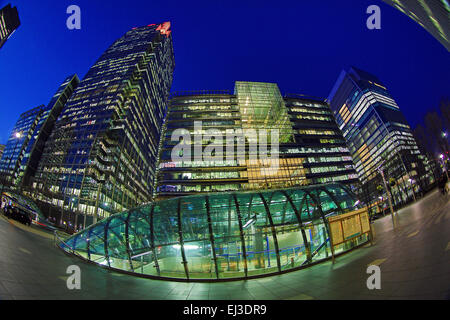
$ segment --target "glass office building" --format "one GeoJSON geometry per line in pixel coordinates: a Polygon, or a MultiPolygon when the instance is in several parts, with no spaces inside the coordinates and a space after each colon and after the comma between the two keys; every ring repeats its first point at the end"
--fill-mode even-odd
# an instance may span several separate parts
{"type": "Polygon", "coordinates": [[[431,178],[424,165],[425,158],[420,153],[410,128],[407,122],[396,103],[380,80],[366,72],[353,67],[341,73],[329,97],[329,103],[335,115],[338,125],[347,141],[358,174],[362,184],[368,188],[368,193],[378,199],[376,187],[383,184],[377,168],[382,167],[385,171],[385,176],[388,181],[392,178],[396,186],[393,188],[394,202],[398,203],[406,201],[406,197],[413,197],[413,192],[417,192],[420,184],[427,184],[426,180],[431,178]]]}
{"type": "Polygon", "coordinates": [[[17,188],[25,192],[23,188],[27,186],[41,157],[43,146],[53,128],[54,123],[61,112],[64,105],[73,92],[74,88],[78,85],[79,81],[77,75],[71,75],[65,79],[47,106],[40,106],[22,114],[13,129],[4,152],[0,161],[0,168],[5,184],[13,188],[17,188]]]}
{"type": "Polygon", "coordinates": [[[200,92],[180,92],[172,94],[165,122],[163,138],[161,142],[161,146],[157,179],[157,199],[193,194],[201,192],[224,192],[241,190],[241,185],[248,182],[245,158],[238,159],[243,154],[246,150],[234,150],[242,154],[234,154],[232,158],[223,156],[226,149],[226,142],[225,135],[228,130],[235,132],[242,129],[242,120],[236,97],[227,91],[204,91],[200,92]],[[185,160],[181,159],[177,161],[172,157],[178,155],[176,149],[181,140],[177,139],[171,140],[179,129],[188,131],[192,139],[184,141],[186,145],[184,156],[188,155],[185,160]],[[201,152],[208,145],[212,145],[223,150],[218,153],[219,159],[203,159],[202,153],[196,157],[194,147],[196,133],[198,138],[197,145],[201,146],[201,152]],[[206,136],[207,132],[212,129],[221,133],[223,139],[215,141],[212,137],[206,136]]]}
{"type": "Polygon", "coordinates": [[[307,184],[320,184],[332,182],[339,182],[344,184],[353,190],[359,181],[354,167],[353,160],[351,156],[344,137],[337,124],[333,114],[328,104],[322,99],[300,95],[292,94],[284,98],[293,127],[296,147],[301,146],[296,153],[298,157],[302,159],[302,164],[305,171],[305,180],[307,184]]]}
{"type": "Polygon", "coordinates": [[[444,45],[449,52],[450,50],[450,21],[449,17],[450,13],[450,5],[448,0],[434,0],[430,1],[422,0],[413,1],[409,0],[383,0],[387,3],[396,8],[408,16],[425,29],[444,45]]]}
{"type": "Polygon", "coordinates": [[[73,93],[79,83],[79,79],[77,75],[71,75],[66,78],[60,86],[58,90],[45,109],[24,152],[24,158],[20,165],[16,183],[23,192],[30,192],[30,182],[37,169],[38,164],[42,156],[45,143],[48,139],[61,112],[66,103],[73,93]]]}
{"type": "Polygon", "coordinates": [[[173,77],[174,60],[170,22],[134,28],[112,44],[90,69],[66,104],[49,138],[46,142],[41,159],[32,180],[33,196],[41,208],[61,224],[66,224],[76,230],[89,225],[114,213],[134,207],[152,200],[154,175],[163,120],[173,77]]]}
{"type": "MultiPolygon", "coordinates": [[[[333,184],[262,191],[215,193],[174,198],[152,203],[115,215],[89,227],[60,245],[66,251],[103,266],[149,277],[170,279],[211,280],[246,278],[270,274],[277,274],[302,267],[331,257],[329,240],[326,218],[359,209],[359,203],[347,189],[340,184],[333,184]]],[[[337,246],[334,253],[338,254],[347,251],[356,246],[367,242],[367,235],[359,235],[353,242],[337,246]]]]}
{"type": "Polygon", "coordinates": [[[0,50],[6,42],[20,25],[21,23],[19,17],[18,11],[16,7],[13,7],[9,4],[0,10],[0,50]]]}
{"type": "Polygon", "coordinates": [[[234,94],[228,91],[207,91],[174,93],[169,104],[161,145],[156,194],[158,199],[209,192],[225,192],[247,190],[261,190],[340,181],[350,186],[357,182],[357,177],[348,148],[328,106],[323,100],[298,96],[283,97],[275,83],[236,82],[234,94]],[[268,157],[261,157],[260,148],[255,148],[253,142],[262,137],[251,136],[252,131],[258,134],[266,133],[267,149],[268,157]],[[182,159],[174,159],[181,150],[177,149],[182,141],[176,134],[181,129],[189,133],[189,141],[184,141],[185,147],[182,152],[189,157],[182,159]],[[272,131],[277,131],[277,146],[272,145],[272,131]]]}
{"type": "Polygon", "coordinates": [[[22,114],[21,115],[15,125],[8,140],[0,161],[0,170],[4,184],[9,185],[15,185],[16,179],[18,175],[20,168],[26,165],[26,159],[24,159],[24,151],[28,150],[35,133],[39,131],[38,126],[44,118],[45,114],[48,110],[47,106],[43,105],[32,109],[22,114]]]}

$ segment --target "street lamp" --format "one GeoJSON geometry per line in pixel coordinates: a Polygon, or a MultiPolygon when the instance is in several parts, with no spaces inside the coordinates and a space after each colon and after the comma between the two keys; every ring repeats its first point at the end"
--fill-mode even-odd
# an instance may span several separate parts
{"type": "Polygon", "coordinates": [[[394,212],[392,204],[391,196],[387,185],[384,173],[382,166],[383,165],[384,161],[381,163],[377,169],[381,175],[383,182],[384,188],[387,195],[387,197],[391,213],[392,221],[394,230],[396,228],[396,224],[394,212]]]}
{"type": "MultiPolygon", "coordinates": [[[[22,136],[22,132],[19,131],[14,134],[15,139],[16,137],[16,141],[13,151],[12,149],[12,153],[9,159],[8,164],[6,168],[8,170],[11,163],[12,159],[14,155],[14,151],[16,150],[19,140],[22,136]]],[[[4,184],[4,180],[3,180],[0,193],[0,201],[2,201],[3,197],[4,184]]],[[[13,172],[14,174],[14,169],[13,172]]]]}
{"type": "Polygon", "coordinates": [[[442,162],[443,168],[445,171],[447,178],[448,181],[449,179],[448,172],[446,164],[444,160],[444,154],[440,154],[439,157],[440,158],[442,162]]]}

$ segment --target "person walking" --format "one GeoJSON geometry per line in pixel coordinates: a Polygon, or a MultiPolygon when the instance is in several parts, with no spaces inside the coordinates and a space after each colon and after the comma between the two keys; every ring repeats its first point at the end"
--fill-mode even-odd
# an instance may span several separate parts
{"type": "Polygon", "coordinates": [[[446,175],[444,175],[443,178],[443,193],[444,195],[448,194],[448,179],[446,175]]]}
{"type": "Polygon", "coordinates": [[[442,175],[439,180],[438,185],[441,193],[444,195],[446,194],[446,183],[447,181],[446,176],[442,175]]]}

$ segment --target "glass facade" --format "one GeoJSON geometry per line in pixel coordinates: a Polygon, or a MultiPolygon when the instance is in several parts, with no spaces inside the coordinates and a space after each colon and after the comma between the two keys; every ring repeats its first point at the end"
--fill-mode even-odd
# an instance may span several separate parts
{"type": "Polygon", "coordinates": [[[234,94],[224,91],[179,92],[172,95],[163,131],[158,168],[156,195],[158,199],[209,192],[222,192],[270,189],[335,182],[341,182],[349,186],[354,185],[358,180],[349,151],[327,103],[319,99],[306,98],[299,95],[282,97],[277,84],[249,82],[236,82],[234,94]],[[275,166],[271,159],[251,158],[260,150],[252,147],[252,137],[245,134],[252,129],[260,135],[260,130],[268,132],[267,139],[267,152],[274,150],[278,153],[278,159],[275,166]],[[278,150],[273,147],[270,135],[271,130],[278,130],[278,150]],[[181,130],[190,134],[188,141],[184,141],[175,134],[181,130]],[[174,152],[177,157],[181,153],[189,154],[189,158],[175,159],[174,152]],[[181,141],[187,146],[181,152],[177,147],[181,141]],[[200,156],[195,153],[199,148],[200,156]]]}
{"type": "Polygon", "coordinates": [[[359,180],[354,167],[352,158],[342,133],[337,125],[335,118],[328,104],[323,100],[316,98],[307,97],[300,95],[288,95],[284,98],[293,127],[295,140],[295,144],[302,147],[297,155],[302,161],[305,172],[305,178],[308,184],[320,184],[332,182],[339,182],[344,184],[353,189],[359,180]]]}
{"type": "Polygon", "coordinates": [[[54,122],[59,115],[64,105],[73,92],[74,88],[78,85],[79,81],[77,75],[73,75],[66,78],[48,105],[35,108],[26,112],[21,115],[14,128],[9,139],[0,163],[0,170],[3,174],[3,182],[11,187],[23,190],[23,187],[27,186],[32,175],[42,154],[42,149],[45,142],[53,128],[54,122]]]}
{"type": "Polygon", "coordinates": [[[8,4],[0,10],[0,50],[6,42],[20,25],[21,23],[19,18],[18,11],[16,7],[12,7],[8,4]]]}
{"type": "MultiPolygon", "coordinates": [[[[326,222],[327,217],[359,209],[359,203],[351,192],[340,183],[322,185],[255,192],[240,192],[218,193],[173,198],[138,207],[110,217],[84,230],[60,245],[64,250],[101,265],[145,276],[160,278],[193,279],[207,279],[211,280],[245,278],[269,274],[275,274],[307,265],[331,257],[328,228],[326,222]]],[[[362,235],[352,242],[336,247],[336,253],[344,252],[368,240],[366,235],[362,235]]]]}
{"type": "Polygon", "coordinates": [[[150,201],[153,194],[153,185],[163,118],[167,108],[167,101],[173,78],[174,62],[170,22],[134,28],[112,44],[90,69],[66,104],[45,144],[42,155],[31,183],[31,188],[38,205],[61,225],[68,224],[73,225],[73,229],[78,230],[118,212],[131,208],[150,201]]]}
{"type": "Polygon", "coordinates": [[[368,193],[378,198],[376,188],[381,182],[378,167],[383,166],[387,171],[386,176],[393,178],[396,185],[394,192],[394,202],[399,203],[407,199],[403,198],[413,196],[413,192],[417,192],[419,185],[431,176],[424,166],[425,158],[420,153],[410,128],[398,106],[382,83],[374,76],[366,72],[353,67],[348,72],[343,71],[339,77],[329,97],[330,105],[335,115],[338,125],[347,141],[357,172],[362,183],[368,187],[368,193]],[[412,181],[419,182],[414,185],[412,181]]]}
{"type": "Polygon", "coordinates": [[[237,98],[240,111],[242,118],[242,125],[243,129],[263,129],[268,130],[275,129],[279,130],[279,138],[281,143],[293,142],[293,136],[292,127],[283,98],[277,84],[267,83],[237,81],[235,84],[235,94],[237,98]]]}
{"type": "Polygon", "coordinates": [[[24,173],[20,170],[25,167],[28,159],[28,158],[25,154],[33,144],[35,134],[39,132],[40,125],[45,119],[45,117],[49,110],[47,106],[43,105],[30,110],[22,114],[16,123],[6,145],[0,161],[0,171],[2,175],[2,181],[7,185],[14,185],[19,174],[24,173]]]}
{"type": "Polygon", "coordinates": [[[448,0],[431,0],[433,1],[421,0],[414,1],[406,0],[382,0],[385,2],[396,8],[408,16],[425,29],[444,45],[449,52],[450,50],[450,21],[449,17],[450,13],[450,5],[448,0]]]}
{"type": "Polygon", "coordinates": [[[241,185],[248,182],[245,155],[246,145],[244,141],[244,150],[236,149],[232,157],[226,155],[226,141],[225,136],[228,131],[235,132],[242,129],[242,119],[236,97],[227,91],[206,91],[198,92],[174,93],[170,102],[166,118],[159,160],[159,168],[157,178],[157,197],[161,198],[192,194],[202,192],[224,192],[241,190],[241,185]],[[171,140],[175,132],[180,129],[190,133],[192,138],[186,142],[192,156],[186,158],[186,161],[172,159],[172,154],[179,143],[178,139],[171,140]],[[220,149],[217,154],[220,158],[212,159],[204,159],[202,154],[199,158],[195,156],[194,144],[196,140],[194,135],[198,135],[197,145],[201,146],[201,151],[205,150],[205,147],[220,149]],[[211,129],[223,135],[221,139],[214,139],[209,133],[211,129]]]}

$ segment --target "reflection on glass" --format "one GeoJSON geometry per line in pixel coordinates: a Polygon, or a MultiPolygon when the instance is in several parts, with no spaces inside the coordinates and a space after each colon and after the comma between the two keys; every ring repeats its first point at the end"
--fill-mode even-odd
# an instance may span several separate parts
{"type": "MultiPolygon", "coordinates": [[[[152,203],[108,218],[70,238],[62,248],[70,252],[74,252],[86,259],[108,267],[153,277],[191,279],[210,279],[243,278],[265,274],[273,274],[296,268],[331,257],[329,235],[325,222],[327,217],[359,209],[360,205],[354,196],[338,183],[260,192],[220,193],[182,197],[152,203]]],[[[335,253],[344,252],[369,240],[364,234],[348,243],[336,247],[335,253]]]]}

